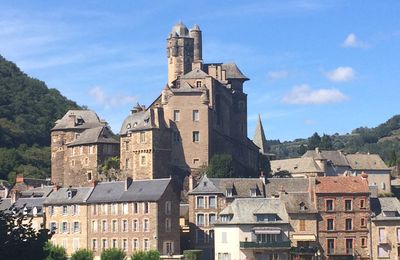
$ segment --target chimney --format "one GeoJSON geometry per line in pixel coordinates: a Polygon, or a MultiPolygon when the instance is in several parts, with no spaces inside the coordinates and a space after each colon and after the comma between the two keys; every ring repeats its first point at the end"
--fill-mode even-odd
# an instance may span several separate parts
{"type": "Polygon", "coordinates": [[[265,183],[265,177],[264,172],[262,169],[260,172],[260,177],[259,177],[261,181],[262,179],[262,181],[265,186],[266,181],[265,183]]]}
{"type": "Polygon", "coordinates": [[[52,189],[54,193],[55,192],[59,190],[59,188],[61,187],[56,184],[54,184],[52,189]]]}
{"type": "Polygon", "coordinates": [[[319,147],[317,147],[316,146],[315,151],[318,155],[320,152],[320,151],[319,147]]]}
{"type": "Polygon", "coordinates": [[[316,202],[316,191],[315,193],[316,185],[316,178],[314,177],[310,177],[307,179],[309,179],[308,192],[310,193],[311,199],[311,201],[315,206],[316,202]]]}
{"type": "Polygon", "coordinates": [[[367,181],[368,184],[368,174],[363,171],[362,171],[361,175],[360,175],[363,180],[367,181]]]}
{"type": "Polygon", "coordinates": [[[193,190],[193,177],[191,174],[188,179],[189,191],[189,192],[193,190]]]}
{"type": "Polygon", "coordinates": [[[23,174],[17,174],[16,179],[16,183],[23,183],[24,181],[24,179],[23,174]]]}
{"type": "Polygon", "coordinates": [[[11,194],[11,203],[13,204],[18,200],[19,196],[19,191],[17,190],[13,190],[11,194]]]}
{"type": "Polygon", "coordinates": [[[131,184],[132,184],[133,180],[131,177],[127,177],[126,181],[125,182],[125,191],[127,191],[131,184]]]}
{"type": "Polygon", "coordinates": [[[98,182],[97,180],[93,180],[92,182],[92,186],[93,188],[97,186],[98,182]]]}

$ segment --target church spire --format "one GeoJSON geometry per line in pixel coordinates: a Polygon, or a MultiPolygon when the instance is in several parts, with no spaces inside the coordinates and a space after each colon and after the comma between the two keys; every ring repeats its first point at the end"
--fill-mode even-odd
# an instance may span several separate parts
{"type": "Polygon", "coordinates": [[[269,151],[266,140],[263,127],[262,125],[261,118],[260,114],[259,113],[258,118],[257,125],[255,131],[253,139],[254,144],[255,144],[260,148],[259,151],[263,154],[265,154],[269,152],[269,151]]]}

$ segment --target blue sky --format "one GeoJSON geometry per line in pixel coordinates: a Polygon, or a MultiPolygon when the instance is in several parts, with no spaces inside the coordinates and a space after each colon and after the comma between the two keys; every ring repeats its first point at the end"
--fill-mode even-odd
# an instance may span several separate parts
{"type": "Polygon", "coordinates": [[[399,113],[400,86],[400,1],[315,1],[311,0],[293,1],[56,1],[6,1],[0,1],[0,54],[14,62],[28,74],[46,82],[49,87],[56,88],[65,96],[96,111],[100,117],[108,121],[115,132],[119,131],[120,125],[132,106],[137,102],[149,105],[160,93],[167,80],[167,66],[165,40],[173,25],[181,20],[189,27],[198,24],[203,32],[203,58],[205,62],[236,62],[245,75],[252,79],[245,84],[245,90],[248,94],[249,136],[253,134],[258,112],[262,117],[267,138],[285,140],[309,136],[316,131],[321,134],[346,133],[359,126],[374,126],[399,113]]]}

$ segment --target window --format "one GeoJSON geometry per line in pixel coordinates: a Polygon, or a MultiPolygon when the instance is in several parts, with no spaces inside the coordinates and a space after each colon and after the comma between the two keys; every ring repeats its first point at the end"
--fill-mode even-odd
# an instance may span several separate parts
{"type": "Polygon", "coordinates": [[[101,207],[102,214],[107,215],[108,213],[108,205],[106,204],[102,204],[101,207]]]}
{"type": "Polygon", "coordinates": [[[61,231],[63,233],[68,233],[68,223],[66,222],[62,222],[62,226],[61,231]]]}
{"type": "Polygon", "coordinates": [[[367,237],[362,237],[361,240],[361,247],[367,247],[367,237]]]}
{"type": "Polygon", "coordinates": [[[387,245],[378,245],[378,257],[382,258],[384,257],[388,258],[389,256],[389,251],[391,247],[387,245]]]}
{"type": "Polygon", "coordinates": [[[208,205],[209,203],[209,208],[215,208],[217,207],[217,203],[216,198],[215,196],[210,196],[209,198],[208,205]]]}
{"type": "Polygon", "coordinates": [[[360,222],[361,227],[366,227],[366,219],[364,218],[362,218],[361,217],[360,222]]]}
{"type": "Polygon", "coordinates": [[[327,219],[327,230],[330,231],[334,230],[334,220],[332,219],[327,219]]]}
{"type": "Polygon", "coordinates": [[[48,209],[48,213],[50,216],[54,215],[54,206],[49,206],[48,209]]]}
{"type": "Polygon", "coordinates": [[[166,218],[165,221],[165,232],[171,232],[171,220],[170,218],[166,218]]]}
{"type": "Polygon", "coordinates": [[[94,154],[95,152],[95,146],[94,145],[90,145],[89,148],[89,154],[94,154]]]}
{"type": "Polygon", "coordinates": [[[213,225],[215,223],[216,219],[216,215],[214,214],[209,214],[209,225],[213,225]]]}
{"type": "Polygon", "coordinates": [[[173,113],[173,120],[176,122],[180,121],[180,111],[178,110],[174,110],[173,113]]]}
{"type": "Polygon", "coordinates": [[[193,131],[192,141],[195,142],[199,142],[200,140],[200,135],[199,131],[193,131]]]}
{"type": "Polygon", "coordinates": [[[89,158],[85,158],[84,160],[84,164],[87,165],[89,164],[89,158]]]}
{"type": "Polygon", "coordinates": [[[129,142],[125,142],[125,150],[128,151],[129,151],[129,142]]]}
{"type": "Polygon", "coordinates": [[[76,233],[80,232],[80,223],[76,221],[73,223],[73,232],[76,233]]]}
{"type": "Polygon", "coordinates": [[[140,164],[141,166],[145,166],[146,164],[146,155],[141,155],[140,158],[140,164]]]}
{"type": "Polygon", "coordinates": [[[128,247],[128,243],[127,239],[123,239],[122,242],[122,249],[125,251],[127,251],[128,247]]]}
{"type": "Polygon", "coordinates": [[[352,230],[352,219],[346,219],[345,222],[345,226],[346,230],[352,230]]]}
{"type": "Polygon", "coordinates": [[[78,251],[80,247],[80,243],[79,238],[73,238],[73,249],[74,251],[78,251]]]}
{"type": "MultiPolygon", "coordinates": [[[[218,253],[218,260],[231,260],[231,254],[229,253],[218,253]]],[[[260,256],[258,257],[260,258],[255,257],[257,258],[255,259],[262,259],[262,255],[260,256]]],[[[274,258],[271,257],[267,259],[272,259],[274,260],[278,258],[274,258]]],[[[256,255],[260,254],[262,253],[256,253],[256,255]]]]}
{"type": "Polygon", "coordinates": [[[149,220],[148,219],[144,219],[143,224],[143,231],[145,232],[149,232],[149,220]]]}
{"type": "Polygon", "coordinates": [[[112,220],[112,232],[117,232],[118,230],[117,220],[112,220]]]}
{"type": "Polygon", "coordinates": [[[91,205],[92,215],[97,215],[98,209],[98,205],[91,205]]]}
{"type": "Polygon", "coordinates": [[[55,222],[51,222],[50,224],[50,228],[49,228],[51,232],[56,232],[57,228],[57,223],[55,222]]]}
{"type": "Polygon", "coordinates": [[[306,220],[302,219],[300,220],[299,221],[299,230],[301,231],[305,231],[305,221],[306,220]]]}
{"type": "Polygon", "coordinates": [[[92,221],[92,227],[91,225],[92,231],[92,232],[96,233],[98,228],[98,222],[95,220],[92,221]]]}
{"type": "Polygon", "coordinates": [[[132,245],[133,251],[137,251],[139,248],[139,240],[135,238],[134,240],[133,238],[132,245]]]}
{"type": "Polygon", "coordinates": [[[92,250],[95,251],[96,251],[98,246],[97,243],[97,239],[93,239],[92,242],[92,250]]]}
{"type": "Polygon", "coordinates": [[[71,166],[74,167],[75,165],[75,160],[71,160],[71,166]]]}
{"type": "Polygon", "coordinates": [[[111,214],[115,215],[118,214],[118,204],[114,203],[112,204],[111,205],[111,214]]]}
{"type": "Polygon", "coordinates": [[[128,214],[128,203],[123,203],[123,214],[126,214],[124,215],[128,214]]]}
{"type": "Polygon", "coordinates": [[[200,161],[198,158],[194,158],[193,161],[193,165],[198,165],[200,161]]]}
{"type": "Polygon", "coordinates": [[[400,228],[397,228],[397,242],[400,243],[400,228]]]}
{"type": "Polygon", "coordinates": [[[232,197],[233,196],[233,192],[232,188],[227,188],[226,191],[226,196],[228,197],[232,197]]]}
{"type": "Polygon", "coordinates": [[[148,202],[144,202],[143,205],[143,210],[145,214],[149,213],[149,203],[148,202]]]}
{"type": "Polygon", "coordinates": [[[201,88],[201,81],[196,81],[196,88],[201,88]]]}
{"type": "Polygon", "coordinates": [[[128,230],[128,220],[122,220],[122,230],[123,232],[127,232],[128,230]]]}
{"type": "Polygon", "coordinates": [[[92,171],[87,171],[87,180],[90,181],[92,180],[92,171]]]}
{"type": "Polygon", "coordinates": [[[221,217],[221,222],[229,222],[231,218],[231,215],[223,215],[219,216],[221,217]]]}
{"type": "Polygon", "coordinates": [[[67,215],[68,213],[68,206],[62,206],[62,213],[63,215],[67,215]]]}
{"type": "Polygon", "coordinates": [[[118,247],[117,240],[118,239],[112,239],[112,248],[117,248],[118,247]]]}
{"type": "Polygon", "coordinates": [[[204,215],[202,214],[197,214],[197,220],[196,222],[197,226],[202,227],[200,226],[204,226],[204,215]]]}
{"type": "Polygon", "coordinates": [[[165,255],[168,255],[173,254],[173,242],[167,241],[169,242],[164,242],[164,250],[163,250],[165,255]]]}
{"type": "Polygon", "coordinates": [[[362,199],[360,201],[360,208],[364,209],[365,207],[365,201],[366,200],[362,199]]]}
{"type": "Polygon", "coordinates": [[[335,248],[335,240],[333,239],[328,239],[327,242],[328,250],[328,254],[334,254],[335,248]]]}
{"type": "Polygon", "coordinates": [[[333,211],[334,209],[333,200],[326,200],[326,211],[333,211]]]}
{"type": "Polygon", "coordinates": [[[256,189],[255,188],[251,188],[250,191],[250,196],[252,197],[256,197],[257,195],[256,189]]]}
{"type": "Polygon", "coordinates": [[[102,232],[107,232],[108,227],[107,226],[107,222],[108,221],[104,220],[102,222],[102,232]]]}
{"type": "Polygon", "coordinates": [[[75,215],[79,215],[79,205],[73,205],[72,208],[72,214],[75,215]]]}
{"type": "Polygon", "coordinates": [[[385,190],[386,186],[384,182],[382,182],[381,185],[381,189],[385,190]]]}
{"type": "Polygon", "coordinates": [[[198,208],[200,209],[205,207],[204,202],[204,197],[202,196],[197,196],[197,201],[196,199],[197,203],[197,208],[198,208]]]}
{"type": "Polygon", "coordinates": [[[386,241],[386,235],[385,228],[379,228],[379,242],[381,243],[385,243],[386,241]]]}
{"type": "Polygon", "coordinates": [[[145,132],[140,132],[140,143],[145,143],[146,141],[146,137],[145,132]]]}
{"type": "Polygon", "coordinates": [[[165,204],[165,213],[166,215],[170,215],[171,213],[171,201],[166,201],[165,204]]]}
{"type": "Polygon", "coordinates": [[[345,210],[348,211],[352,211],[352,200],[345,200],[345,210]]]}
{"type": "Polygon", "coordinates": [[[352,256],[353,252],[353,239],[346,239],[346,254],[351,254],[352,256]]]}
{"type": "Polygon", "coordinates": [[[138,208],[138,203],[134,202],[133,205],[133,213],[137,214],[138,212],[139,206],[138,208]]]}
{"type": "Polygon", "coordinates": [[[193,110],[193,114],[192,117],[193,121],[199,121],[199,110],[193,110]]]}
{"type": "Polygon", "coordinates": [[[108,248],[108,240],[107,239],[103,239],[102,242],[102,249],[104,250],[108,248]]]}
{"type": "Polygon", "coordinates": [[[144,251],[148,251],[150,247],[150,244],[149,239],[144,239],[143,243],[144,251]]]}
{"type": "Polygon", "coordinates": [[[139,230],[139,221],[136,219],[134,219],[133,222],[133,230],[134,232],[138,232],[139,230]]]}

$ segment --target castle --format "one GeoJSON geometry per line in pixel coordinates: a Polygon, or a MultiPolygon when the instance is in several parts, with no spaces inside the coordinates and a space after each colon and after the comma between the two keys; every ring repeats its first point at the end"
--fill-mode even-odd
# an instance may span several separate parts
{"type": "MultiPolygon", "coordinates": [[[[243,90],[243,85],[248,79],[234,63],[204,63],[202,56],[202,32],[197,24],[190,30],[182,23],[178,23],[172,29],[167,39],[168,81],[158,97],[147,108],[139,104],[133,108],[122,124],[120,131],[120,168],[123,176],[135,179],[150,179],[165,178],[180,172],[197,175],[215,154],[230,154],[239,172],[258,172],[260,155],[259,148],[247,136],[247,95],[243,90]]],[[[105,126],[94,115],[89,119],[82,118],[85,123],[79,125],[79,118],[71,118],[71,111],[56,124],[52,132],[52,139],[57,141],[52,142],[52,181],[64,185],[83,186],[89,183],[95,175],[89,177],[88,172],[93,171],[96,165],[89,169],[85,169],[85,163],[79,163],[83,159],[75,157],[74,147],[85,154],[86,148],[80,146],[87,143],[79,142],[83,134],[93,128],[102,128],[104,133],[109,132],[105,126]],[[76,171],[78,164],[82,169],[76,171]],[[69,176],[77,176],[72,180],[69,176]],[[66,120],[72,121],[67,125],[66,120]]],[[[118,155],[115,151],[116,143],[111,141],[110,136],[106,135],[102,140],[107,140],[113,155],[118,155]]],[[[103,154],[97,154],[97,164],[102,161],[103,154]]],[[[94,112],[84,111],[78,113],[89,114],[94,112]]]]}

